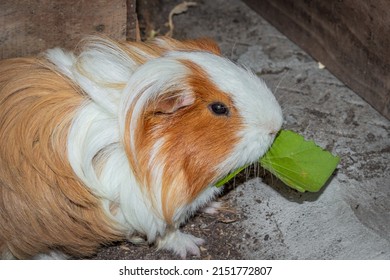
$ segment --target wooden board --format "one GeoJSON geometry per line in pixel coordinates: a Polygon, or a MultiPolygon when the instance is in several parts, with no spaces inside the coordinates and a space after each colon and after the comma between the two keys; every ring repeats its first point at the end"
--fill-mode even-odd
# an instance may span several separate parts
{"type": "Polygon", "coordinates": [[[386,0],[332,0],[328,1],[314,0],[297,1],[293,0],[243,0],[273,25],[317,60],[324,64],[331,72],[386,117],[390,120],[390,2],[386,0]]]}
{"type": "Polygon", "coordinates": [[[36,54],[46,49],[58,46],[73,49],[82,36],[92,34],[106,34],[113,38],[120,40],[131,39],[136,39],[136,27],[135,0],[103,0],[95,1],[61,0],[54,1],[50,0],[24,0],[20,1],[8,0],[2,0],[0,3],[0,59],[6,58],[31,55],[36,54]]]}
{"type": "Polygon", "coordinates": [[[138,20],[137,12],[136,12],[138,4],[135,2],[138,0],[126,0],[127,12],[126,21],[127,19],[126,28],[126,40],[133,41],[141,41],[140,34],[138,20]]]}

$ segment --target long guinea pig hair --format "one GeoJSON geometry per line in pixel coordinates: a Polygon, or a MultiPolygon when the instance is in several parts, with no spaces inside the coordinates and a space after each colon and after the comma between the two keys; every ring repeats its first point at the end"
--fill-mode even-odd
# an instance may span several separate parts
{"type": "Polygon", "coordinates": [[[219,48],[211,39],[180,41],[162,37],[145,43],[129,42],[116,42],[106,38],[88,37],[74,53],[57,48],[49,50],[39,57],[8,59],[0,62],[0,257],[21,259],[82,257],[91,256],[103,245],[125,239],[137,243],[142,238],[160,248],[171,250],[183,258],[189,254],[198,255],[202,239],[180,232],[179,227],[201,207],[206,207],[221,191],[212,184],[233,169],[254,161],[267,150],[282,123],[282,114],[279,105],[264,83],[248,70],[238,66],[221,56],[219,48]]]}

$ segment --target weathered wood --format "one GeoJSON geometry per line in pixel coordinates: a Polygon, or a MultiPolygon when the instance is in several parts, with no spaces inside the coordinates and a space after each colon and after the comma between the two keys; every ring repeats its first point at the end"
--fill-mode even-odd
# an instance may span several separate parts
{"type": "Polygon", "coordinates": [[[390,4],[389,0],[332,0],[328,1],[314,0],[297,1],[293,0],[243,0],[279,30],[300,46],[317,60],[324,64],[331,72],[385,116],[390,119],[390,35],[390,18],[389,14],[390,4]]]}
{"type": "Polygon", "coordinates": [[[136,0],[126,0],[127,15],[126,34],[126,40],[133,41],[140,41],[140,35],[139,28],[138,19],[136,11],[136,7],[137,5],[136,0]]]}
{"type": "Polygon", "coordinates": [[[0,2],[0,58],[6,58],[36,54],[48,48],[58,46],[73,49],[82,36],[92,34],[106,34],[113,38],[120,40],[131,39],[136,39],[134,31],[137,28],[135,24],[136,20],[135,9],[127,9],[127,3],[133,3],[135,6],[135,0],[103,0],[95,1],[61,0],[54,1],[50,0],[4,0],[0,2]],[[133,28],[127,33],[127,27],[133,28]]]}

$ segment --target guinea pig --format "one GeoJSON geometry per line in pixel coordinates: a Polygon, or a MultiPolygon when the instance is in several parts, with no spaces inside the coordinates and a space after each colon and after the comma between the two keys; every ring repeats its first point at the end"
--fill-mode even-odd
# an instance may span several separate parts
{"type": "Polygon", "coordinates": [[[141,238],[160,249],[170,250],[184,259],[188,255],[199,255],[199,245],[203,243],[203,239],[181,232],[180,228],[195,212],[211,205],[213,211],[219,211],[213,201],[222,190],[213,185],[234,169],[256,161],[267,151],[283,122],[282,111],[273,94],[255,74],[223,57],[216,43],[208,39],[182,41],[161,37],[148,42],[116,42],[107,38],[87,37],[73,53],[58,48],[52,49],[37,57],[8,59],[0,62],[0,254],[1,258],[36,259],[86,257],[93,255],[101,246],[127,239],[137,244],[141,238]]]}

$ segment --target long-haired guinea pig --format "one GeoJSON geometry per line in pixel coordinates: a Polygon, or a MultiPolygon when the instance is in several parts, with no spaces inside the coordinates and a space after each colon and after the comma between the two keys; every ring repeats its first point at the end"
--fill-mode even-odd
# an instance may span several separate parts
{"type": "Polygon", "coordinates": [[[221,190],[212,185],[232,170],[255,161],[267,151],[282,123],[281,108],[271,92],[256,75],[221,56],[218,46],[213,41],[205,39],[182,41],[161,37],[146,43],[118,43],[105,38],[90,37],[83,42],[74,54],[55,47],[36,58],[19,58],[0,61],[0,257],[18,259],[84,257],[94,255],[100,246],[125,239],[136,242],[142,237],[150,244],[156,244],[157,248],[170,250],[183,258],[187,255],[199,255],[199,246],[204,240],[179,231],[180,226],[198,210],[208,207],[221,190]]]}

